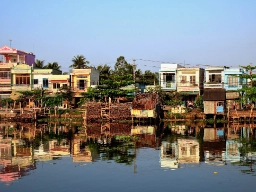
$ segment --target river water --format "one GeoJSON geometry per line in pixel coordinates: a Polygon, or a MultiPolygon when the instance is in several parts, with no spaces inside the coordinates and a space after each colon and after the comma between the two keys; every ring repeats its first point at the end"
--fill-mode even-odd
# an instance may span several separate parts
{"type": "Polygon", "coordinates": [[[161,123],[160,125],[132,125],[128,123],[82,124],[63,124],[59,123],[37,124],[12,123],[2,122],[0,126],[0,192],[17,191],[21,192],[34,191],[38,192],[45,191],[145,191],[242,191],[254,191],[256,179],[256,135],[256,129],[253,124],[243,125],[236,124],[226,125],[213,125],[161,123]]]}

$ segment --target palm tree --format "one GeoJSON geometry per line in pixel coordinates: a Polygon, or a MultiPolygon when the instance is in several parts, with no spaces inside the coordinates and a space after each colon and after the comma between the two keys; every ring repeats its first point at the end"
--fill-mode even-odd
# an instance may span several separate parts
{"type": "Polygon", "coordinates": [[[73,64],[69,66],[70,68],[79,69],[84,69],[89,68],[88,63],[89,65],[89,61],[87,61],[85,57],[82,55],[76,55],[78,56],[74,56],[74,58],[72,60],[73,64]]]}
{"type": "Polygon", "coordinates": [[[60,70],[61,66],[58,65],[58,62],[52,62],[54,63],[49,63],[43,68],[48,69],[60,70]]]}
{"type": "Polygon", "coordinates": [[[97,70],[101,71],[100,72],[100,81],[105,79],[106,80],[107,78],[108,80],[111,75],[112,71],[111,70],[111,66],[109,66],[106,64],[104,65],[99,65],[97,68],[97,70]]]}
{"type": "Polygon", "coordinates": [[[40,60],[36,59],[35,63],[35,67],[40,68],[44,68],[44,60],[40,60]]]}

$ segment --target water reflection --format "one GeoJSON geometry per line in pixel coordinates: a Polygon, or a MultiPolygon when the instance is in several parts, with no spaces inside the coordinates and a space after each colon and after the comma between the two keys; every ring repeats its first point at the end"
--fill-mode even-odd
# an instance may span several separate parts
{"type": "Polygon", "coordinates": [[[201,123],[196,124],[178,123],[162,123],[159,125],[137,125],[126,123],[109,123],[100,124],[94,123],[83,125],[85,124],[40,124],[32,123],[28,124],[4,122],[0,124],[0,181],[8,184],[33,172],[30,171],[36,169],[37,162],[61,160],[65,156],[71,157],[73,162],[83,166],[90,162],[105,161],[109,163],[120,163],[134,167],[134,173],[136,173],[136,160],[139,150],[143,148],[152,148],[159,152],[160,168],[175,170],[188,165],[194,166],[203,163],[213,166],[224,166],[228,164],[239,166],[242,173],[250,174],[254,173],[256,157],[256,142],[255,138],[256,129],[254,125],[236,124],[205,125],[201,123]]]}

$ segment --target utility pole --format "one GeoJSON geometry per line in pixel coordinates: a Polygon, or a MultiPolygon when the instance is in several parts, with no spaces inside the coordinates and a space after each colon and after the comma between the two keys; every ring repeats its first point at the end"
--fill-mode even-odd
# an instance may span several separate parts
{"type": "Polygon", "coordinates": [[[133,59],[133,74],[134,88],[134,97],[136,94],[136,82],[135,84],[136,79],[135,75],[136,67],[135,61],[137,60],[133,59]]]}

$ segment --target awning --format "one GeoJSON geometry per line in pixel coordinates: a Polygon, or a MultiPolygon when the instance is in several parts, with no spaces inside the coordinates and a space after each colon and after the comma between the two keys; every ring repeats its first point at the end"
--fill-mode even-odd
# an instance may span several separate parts
{"type": "Polygon", "coordinates": [[[64,83],[69,81],[67,80],[49,80],[50,82],[55,83],[55,82],[58,83],[62,83],[63,82],[64,83]]]}

